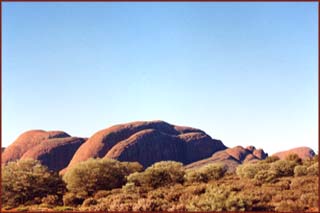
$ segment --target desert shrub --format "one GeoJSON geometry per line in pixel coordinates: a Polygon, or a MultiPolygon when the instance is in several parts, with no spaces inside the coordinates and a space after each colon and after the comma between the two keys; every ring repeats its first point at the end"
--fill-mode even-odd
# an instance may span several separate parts
{"type": "Polygon", "coordinates": [[[118,193],[112,194],[104,198],[99,199],[97,204],[95,205],[90,206],[90,210],[95,211],[132,211],[133,207],[137,202],[139,198],[139,195],[130,193],[120,193],[122,192],[118,193]]]}
{"type": "Polygon", "coordinates": [[[155,189],[148,192],[147,197],[149,199],[164,199],[170,202],[175,202],[179,200],[179,198],[183,192],[184,187],[182,185],[178,184],[175,185],[167,187],[163,187],[155,189]]]}
{"type": "Polygon", "coordinates": [[[303,205],[309,207],[317,207],[318,205],[318,197],[315,193],[309,192],[310,193],[305,193],[301,195],[300,200],[303,205]]]}
{"type": "Polygon", "coordinates": [[[292,161],[296,163],[297,164],[302,164],[302,159],[296,154],[290,154],[286,156],[285,159],[285,160],[290,161],[292,161]]]}
{"type": "Polygon", "coordinates": [[[133,172],[138,171],[143,167],[138,166],[137,163],[121,162],[111,159],[90,159],[76,165],[66,172],[63,178],[67,185],[67,189],[71,192],[76,194],[81,197],[85,198],[93,195],[96,191],[101,190],[109,190],[114,188],[118,188],[125,184],[126,180],[126,176],[133,172]]]}
{"type": "Polygon", "coordinates": [[[294,176],[303,176],[307,174],[307,167],[302,165],[299,165],[295,167],[294,170],[294,176]]]}
{"type": "Polygon", "coordinates": [[[166,211],[169,207],[170,206],[168,201],[166,199],[160,198],[151,199],[145,198],[140,198],[133,206],[133,211],[153,211],[151,212],[160,211],[166,211]]]}
{"type": "Polygon", "coordinates": [[[184,177],[187,182],[202,182],[206,183],[211,180],[217,180],[223,177],[227,170],[225,166],[220,164],[210,164],[203,167],[197,169],[189,170],[190,171],[186,172],[185,177],[184,177]]]}
{"type": "Polygon", "coordinates": [[[298,192],[302,194],[302,193],[306,193],[314,191],[315,194],[319,192],[316,190],[315,190],[318,186],[318,177],[310,176],[303,176],[301,177],[297,177],[293,179],[290,185],[290,189],[291,189],[298,192]]]}
{"type": "Polygon", "coordinates": [[[223,185],[221,186],[211,185],[205,193],[199,196],[194,197],[186,207],[188,211],[242,211],[251,210],[252,204],[250,199],[242,196],[235,191],[231,188],[223,185]]]}
{"type": "Polygon", "coordinates": [[[276,188],[281,191],[288,190],[290,189],[292,181],[290,180],[284,179],[280,179],[279,182],[275,183],[277,184],[272,185],[274,189],[275,188],[276,188]]]}
{"type": "Polygon", "coordinates": [[[187,210],[186,205],[182,203],[177,203],[179,204],[174,204],[170,206],[167,210],[169,212],[186,212],[187,210]]]}
{"type": "Polygon", "coordinates": [[[319,158],[317,153],[316,155],[315,155],[312,157],[312,161],[315,163],[320,162],[318,160],[319,158]]]}
{"type": "Polygon", "coordinates": [[[275,209],[276,211],[283,212],[300,212],[305,210],[305,207],[298,202],[296,202],[292,200],[283,200],[281,201],[279,202],[281,203],[278,203],[275,209]]]}
{"type": "Polygon", "coordinates": [[[72,211],[73,209],[73,207],[69,206],[57,206],[52,209],[55,211],[72,211]]]}
{"type": "Polygon", "coordinates": [[[41,203],[43,204],[50,205],[57,205],[61,204],[59,197],[56,195],[47,195],[47,196],[41,199],[41,203]]]}
{"type": "Polygon", "coordinates": [[[194,197],[199,196],[205,193],[206,192],[207,184],[201,183],[196,183],[196,184],[188,186],[184,185],[184,189],[179,198],[179,204],[183,204],[185,207],[194,197]]]}
{"type": "Polygon", "coordinates": [[[126,168],[126,173],[129,174],[136,172],[142,172],[144,168],[143,167],[140,163],[136,162],[121,162],[122,166],[124,166],[125,170],[126,168]]]}
{"type": "Polygon", "coordinates": [[[313,164],[307,168],[307,174],[310,175],[318,176],[319,174],[319,167],[318,162],[317,162],[313,164]]]}
{"type": "Polygon", "coordinates": [[[277,179],[276,173],[274,171],[266,170],[263,170],[259,171],[255,174],[254,179],[258,181],[262,181],[263,183],[266,182],[270,183],[274,183],[277,179]]]}
{"type": "Polygon", "coordinates": [[[135,192],[137,188],[137,186],[132,182],[128,182],[127,184],[122,187],[122,190],[125,192],[131,193],[129,192],[135,192]]]}
{"type": "Polygon", "coordinates": [[[93,198],[90,197],[90,198],[85,199],[82,204],[83,207],[87,207],[92,205],[96,205],[97,204],[97,200],[93,198]]]}
{"type": "Polygon", "coordinates": [[[106,197],[112,193],[111,191],[104,190],[101,190],[97,191],[94,195],[94,199],[96,199],[96,200],[101,198],[106,197]]]}
{"type": "Polygon", "coordinates": [[[146,169],[144,172],[138,173],[137,172],[132,174],[127,177],[128,183],[133,183],[137,186],[145,186],[155,188],[166,186],[178,183],[183,183],[184,179],[183,179],[185,172],[182,164],[177,162],[171,161],[163,161],[154,164],[146,169]]]}
{"type": "Polygon", "coordinates": [[[140,186],[148,184],[148,180],[147,179],[149,178],[145,177],[148,175],[143,172],[141,173],[137,172],[135,172],[131,174],[127,177],[127,184],[134,184],[136,186],[140,186]]]}
{"type": "Polygon", "coordinates": [[[253,179],[258,172],[262,170],[267,170],[271,167],[270,166],[269,164],[261,163],[247,163],[242,165],[241,165],[237,167],[236,172],[237,175],[242,178],[246,178],[253,179]]]}
{"type": "Polygon", "coordinates": [[[49,171],[47,167],[41,165],[39,161],[29,159],[27,160],[22,160],[14,162],[10,162],[6,165],[2,167],[1,171],[2,181],[2,195],[1,197],[3,205],[13,206],[17,206],[20,204],[39,204],[42,198],[46,197],[49,194],[53,194],[57,195],[60,201],[65,190],[65,186],[59,175],[55,172],[49,171]]]}
{"type": "Polygon", "coordinates": [[[185,175],[184,178],[187,183],[198,183],[196,182],[201,183],[199,182],[207,183],[209,180],[207,175],[200,171],[198,170],[200,169],[191,169],[193,170],[188,170],[185,175]]]}
{"type": "Polygon", "coordinates": [[[295,161],[281,160],[280,160],[271,164],[271,170],[272,170],[276,173],[277,177],[292,176],[294,175],[294,169],[297,164],[295,161]]]}
{"type": "Polygon", "coordinates": [[[272,163],[281,159],[277,156],[268,156],[267,158],[261,161],[261,163],[272,163]]]}
{"type": "Polygon", "coordinates": [[[63,197],[63,202],[65,206],[77,206],[82,204],[84,200],[84,198],[73,193],[66,193],[63,197]]]}
{"type": "Polygon", "coordinates": [[[20,207],[16,208],[16,211],[19,212],[26,212],[30,209],[28,207],[22,206],[18,206],[20,207]]]}
{"type": "Polygon", "coordinates": [[[302,164],[303,165],[308,167],[317,162],[318,162],[318,155],[316,155],[310,158],[307,158],[303,159],[302,164]]]}
{"type": "Polygon", "coordinates": [[[191,186],[190,186],[186,188],[185,187],[185,192],[186,194],[197,195],[204,194],[206,191],[207,185],[205,184],[196,184],[191,186]]]}
{"type": "Polygon", "coordinates": [[[167,187],[162,187],[149,191],[146,196],[145,199],[139,199],[137,204],[133,206],[133,210],[136,211],[169,211],[169,209],[185,209],[185,205],[184,204],[180,202],[180,198],[185,192],[185,186],[181,185],[182,184],[177,184],[167,187]]]}

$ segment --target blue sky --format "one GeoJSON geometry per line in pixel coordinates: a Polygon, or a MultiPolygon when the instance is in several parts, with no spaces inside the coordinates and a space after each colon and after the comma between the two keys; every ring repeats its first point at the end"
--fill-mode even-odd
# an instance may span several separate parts
{"type": "Polygon", "coordinates": [[[308,146],[318,151],[318,32],[317,3],[210,3],[2,3],[2,104],[2,146],[8,146],[23,132],[31,129],[62,130],[74,136],[89,137],[97,131],[115,124],[139,120],[162,120],[175,124],[195,127],[204,130],[212,137],[222,140],[228,147],[253,145],[270,153],[299,146],[308,146]]]}

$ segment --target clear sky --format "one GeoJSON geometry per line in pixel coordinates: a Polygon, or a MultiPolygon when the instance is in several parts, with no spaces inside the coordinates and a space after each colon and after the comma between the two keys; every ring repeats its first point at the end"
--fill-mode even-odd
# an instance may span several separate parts
{"type": "Polygon", "coordinates": [[[63,130],[74,136],[89,137],[97,131],[116,124],[140,120],[162,120],[175,124],[200,128],[214,138],[220,139],[228,147],[253,145],[257,148],[262,148],[270,154],[298,146],[308,146],[318,151],[318,6],[316,2],[312,3],[23,3],[2,3],[2,146],[9,146],[22,132],[33,129],[63,130]]]}

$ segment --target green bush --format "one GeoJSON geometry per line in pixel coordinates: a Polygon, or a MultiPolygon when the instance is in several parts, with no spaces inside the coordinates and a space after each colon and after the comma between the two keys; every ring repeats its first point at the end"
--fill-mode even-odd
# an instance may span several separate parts
{"type": "Polygon", "coordinates": [[[318,176],[319,174],[319,167],[318,162],[315,163],[311,165],[311,166],[307,168],[307,174],[310,175],[318,176]]]}
{"type": "Polygon", "coordinates": [[[52,209],[55,211],[72,211],[73,209],[73,207],[69,206],[57,206],[52,209]]]}
{"type": "Polygon", "coordinates": [[[127,184],[122,187],[122,189],[124,192],[131,193],[135,192],[137,189],[137,185],[136,187],[135,183],[131,182],[128,182],[127,184]]]}
{"type": "Polygon", "coordinates": [[[97,200],[93,198],[89,197],[91,198],[87,198],[87,199],[83,201],[82,205],[83,207],[87,207],[92,205],[96,205],[97,204],[97,200]]]}
{"type": "Polygon", "coordinates": [[[157,211],[157,212],[161,211],[165,211],[169,208],[170,204],[169,203],[166,199],[160,198],[151,199],[145,198],[140,198],[133,206],[133,211],[137,211],[135,212],[142,211],[148,211],[153,212],[157,211]]]}
{"type": "Polygon", "coordinates": [[[186,181],[191,183],[196,182],[202,182],[206,183],[211,180],[217,180],[223,177],[227,170],[225,166],[220,164],[210,164],[200,168],[187,171],[185,175],[185,179],[186,181]]]}
{"type": "Polygon", "coordinates": [[[305,206],[312,207],[317,207],[318,205],[318,196],[314,193],[305,193],[301,195],[300,198],[301,203],[305,206]]]}
{"type": "Polygon", "coordinates": [[[199,196],[194,197],[186,207],[188,211],[245,211],[250,211],[252,208],[252,201],[248,198],[246,198],[237,193],[232,187],[221,185],[222,186],[211,185],[205,193],[199,196]]]}
{"type": "Polygon", "coordinates": [[[312,158],[312,161],[315,163],[317,163],[319,158],[317,153],[316,156],[315,154],[312,158]]]}
{"type": "Polygon", "coordinates": [[[66,193],[63,197],[63,202],[65,206],[77,206],[82,204],[84,200],[84,198],[80,197],[73,193],[66,193]]]}
{"type": "Polygon", "coordinates": [[[98,200],[98,199],[106,197],[111,194],[111,191],[104,190],[101,190],[97,191],[94,195],[94,199],[98,200]]]}
{"type": "Polygon", "coordinates": [[[53,205],[58,205],[62,203],[60,202],[59,201],[59,197],[56,195],[47,195],[46,197],[42,198],[41,202],[42,204],[53,205]]]}
{"type": "Polygon", "coordinates": [[[253,179],[258,172],[262,170],[268,170],[270,168],[270,164],[262,163],[245,163],[247,164],[240,165],[237,167],[236,172],[237,175],[242,178],[246,178],[253,179]]]}
{"type": "Polygon", "coordinates": [[[18,206],[20,207],[16,208],[16,211],[19,212],[26,212],[30,209],[28,207],[22,206],[18,206]]]}
{"type": "Polygon", "coordinates": [[[49,194],[53,195],[57,195],[58,202],[61,202],[62,195],[65,191],[65,185],[58,174],[55,172],[50,172],[47,167],[41,165],[39,161],[29,159],[27,160],[22,160],[14,162],[10,162],[1,168],[2,174],[2,195],[1,197],[3,205],[13,206],[17,206],[21,204],[39,204],[42,198],[46,197],[49,194]]]}
{"type": "Polygon", "coordinates": [[[79,197],[86,198],[93,195],[96,191],[101,190],[109,190],[114,188],[118,188],[126,183],[126,176],[133,172],[141,170],[142,166],[139,166],[137,163],[121,162],[111,159],[90,159],[76,165],[66,172],[63,178],[67,185],[67,189],[71,192],[75,194],[79,197]]]}
{"type": "Polygon", "coordinates": [[[274,171],[266,170],[260,170],[262,171],[258,171],[254,177],[255,180],[262,181],[264,183],[273,183],[277,180],[277,176],[275,172],[274,171]]]}
{"type": "Polygon", "coordinates": [[[292,200],[284,200],[282,201],[276,206],[275,211],[284,212],[300,212],[305,211],[305,209],[303,205],[302,205],[298,202],[296,202],[292,200]]]}
{"type": "Polygon", "coordinates": [[[271,170],[272,170],[276,173],[277,177],[293,176],[294,174],[294,169],[297,164],[295,161],[284,160],[280,160],[275,162],[271,164],[271,170]]]}
{"type": "Polygon", "coordinates": [[[139,198],[139,195],[135,194],[125,193],[116,193],[108,196],[104,198],[100,199],[96,205],[90,206],[90,210],[93,211],[132,211],[133,207],[137,202],[139,198]]]}
{"type": "Polygon", "coordinates": [[[296,154],[290,154],[286,156],[285,159],[285,160],[290,161],[292,161],[296,163],[297,164],[302,164],[302,159],[296,154]]]}
{"type": "Polygon", "coordinates": [[[147,185],[148,184],[148,180],[147,180],[148,178],[146,172],[138,173],[140,172],[135,172],[131,174],[127,177],[127,182],[126,186],[128,184],[130,185],[135,184],[133,185],[138,186],[147,185]]]}
{"type": "Polygon", "coordinates": [[[155,188],[166,186],[178,183],[183,183],[184,179],[185,172],[182,164],[177,162],[171,161],[163,161],[154,164],[146,169],[144,172],[138,173],[134,173],[130,175],[127,177],[128,183],[134,183],[136,187],[137,186],[143,186],[155,188]]]}
{"type": "Polygon", "coordinates": [[[272,163],[281,159],[277,156],[268,156],[267,158],[260,162],[267,163],[272,163]]]}
{"type": "Polygon", "coordinates": [[[294,170],[294,176],[302,176],[307,175],[307,171],[308,173],[307,168],[306,166],[299,165],[295,167],[294,170]]]}

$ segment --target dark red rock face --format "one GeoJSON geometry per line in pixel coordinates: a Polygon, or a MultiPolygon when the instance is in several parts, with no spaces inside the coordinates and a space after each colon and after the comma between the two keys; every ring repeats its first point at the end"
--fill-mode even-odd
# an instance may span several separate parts
{"type": "Polygon", "coordinates": [[[70,163],[68,168],[80,162],[90,158],[101,157],[112,158],[125,161],[139,161],[143,166],[148,166],[158,161],[165,160],[172,160],[179,161],[183,163],[187,163],[202,159],[210,156],[215,152],[226,148],[221,141],[213,139],[201,130],[192,128],[172,125],[162,121],[153,121],[149,122],[135,122],[113,126],[98,132],[91,137],[78,149],[70,163]]]}
{"type": "Polygon", "coordinates": [[[307,147],[297,147],[292,149],[280,152],[278,152],[272,155],[273,156],[277,156],[281,159],[285,159],[289,154],[296,154],[302,159],[308,158],[312,158],[315,154],[315,153],[311,148],[307,147]]]}
{"type": "Polygon", "coordinates": [[[177,137],[173,137],[153,129],[149,129],[140,131],[127,139],[120,142],[111,148],[105,156],[105,158],[111,158],[116,159],[122,161],[135,161],[140,162],[143,166],[147,167],[158,161],[168,160],[181,161],[185,161],[185,147],[183,141],[179,140],[177,137]]]}
{"type": "Polygon", "coordinates": [[[42,164],[46,166],[51,170],[55,171],[59,171],[67,166],[76,151],[86,140],[82,138],[72,137],[68,137],[66,138],[57,138],[44,140],[44,141],[26,152],[20,159],[27,159],[29,158],[39,160],[42,164]]]}
{"type": "Polygon", "coordinates": [[[245,162],[265,159],[268,155],[269,154],[265,153],[262,149],[256,149],[255,147],[251,146],[244,148],[241,146],[235,146],[237,147],[229,148],[216,152],[210,157],[199,161],[196,161],[190,164],[186,165],[186,168],[196,168],[212,163],[222,163],[227,165],[230,171],[233,171],[239,165],[245,162]]]}
{"type": "Polygon", "coordinates": [[[35,130],[31,130],[33,131],[28,131],[22,134],[9,146],[5,149],[2,155],[2,163],[7,163],[10,161],[14,161],[20,159],[24,153],[43,142],[44,140],[54,138],[62,138],[69,137],[71,136],[66,133],[61,131],[51,131],[35,130]]]}
{"type": "Polygon", "coordinates": [[[192,133],[187,133],[179,135],[178,137],[183,141],[186,148],[185,149],[185,161],[181,161],[186,164],[187,164],[209,157],[214,153],[218,151],[226,149],[227,147],[219,140],[212,139],[210,136],[204,133],[200,132],[190,132],[192,133]]]}

